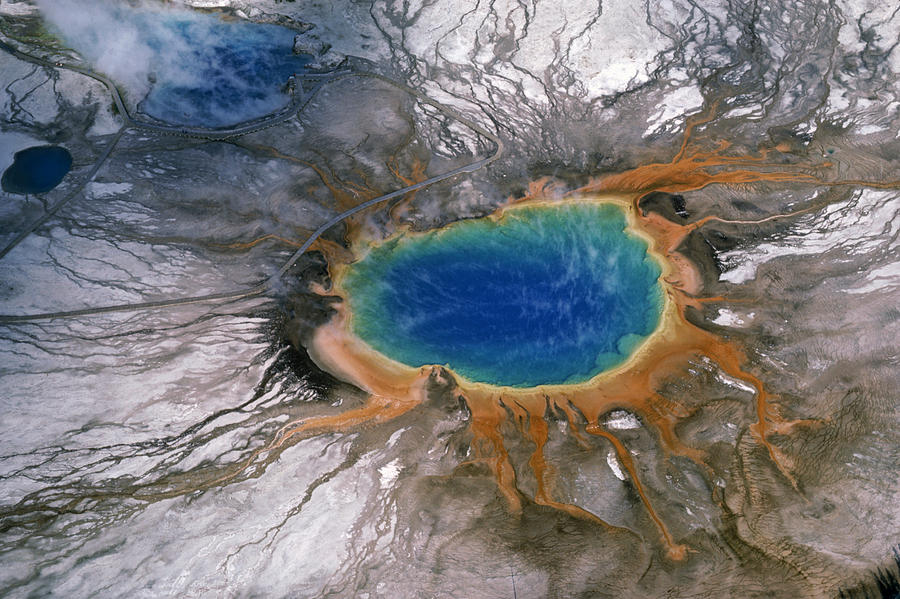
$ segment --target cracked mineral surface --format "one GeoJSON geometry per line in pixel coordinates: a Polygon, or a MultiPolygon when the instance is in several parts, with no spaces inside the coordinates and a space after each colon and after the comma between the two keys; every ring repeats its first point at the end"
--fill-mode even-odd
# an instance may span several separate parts
{"type": "Polygon", "coordinates": [[[72,154],[72,168],[50,192],[0,195],[0,597],[321,597],[400,598],[893,597],[900,589],[893,550],[900,540],[900,10],[887,1],[575,0],[176,0],[0,0],[0,172],[28,147],[59,146],[72,154]],[[659,326],[624,362],[585,381],[512,388],[471,382],[445,364],[404,364],[387,359],[355,335],[342,272],[399,238],[442,234],[461,220],[500,219],[506,210],[579,202],[615,202],[660,265],[664,305],[659,326]],[[239,60],[263,42],[276,64],[299,64],[270,78],[239,60]],[[165,85],[169,108],[153,113],[152,94],[165,85]]]}

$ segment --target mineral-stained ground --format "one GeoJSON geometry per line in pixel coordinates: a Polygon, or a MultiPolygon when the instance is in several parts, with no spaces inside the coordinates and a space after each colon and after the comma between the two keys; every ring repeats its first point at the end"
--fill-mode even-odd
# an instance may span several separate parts
{"type": "Polygon", "coordinates": [[[154,120],[141,112],[141,99],[155,79],[140,32],[110,19],[111,0],[0,0],[0,170],[23,148],[54,143],[72,152],[74,167],[58,187],[43,195],[0,195],[0,595],[6,597],[779,597],[878,596],[877,572],[890,584],[900,519],[900,7],[877,0],[650,1],[360,0],[311,1],[183,0],[185,4],[132,3],[130,10],[281,25],[296,31],[295,51],[312,57],[308,71],[284,90],[285,114],[226,135],[154,120]],[[345,311],[330,274],[377,240],[490,214],[517,201],[561,202],[593,193],[624,197],[671,266],[666,280],[673,326],[638,366],[598,391],[507,394],[464,388],[442,367],[415,378],[360,370],[333,329],[345,311]],[[315,230],[342,211],[426,181],[332,226],[307,251],[294,253],[315,230]],[[115,80],[124,99],[121,107],[91,68],[115,80]]]}

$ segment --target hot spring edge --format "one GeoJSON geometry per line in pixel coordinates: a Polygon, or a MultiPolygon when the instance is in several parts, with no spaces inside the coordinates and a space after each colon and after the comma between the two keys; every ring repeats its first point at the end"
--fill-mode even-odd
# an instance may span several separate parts
{"type": "Polygon", "coordinates": [[[373,350],[392,361],[412,367],[434,364],[446,366],[466,381],[491,386],[524,388],[584,383],[621,365],[659,325],[665,300],[660,282],[662,263],[649,252],[647,240],[629,230],[625,210],[616,201],[580,200],[561,203],[541,202],[510,207],[488,217],[454,222],[440,229],[419,233],[403,233],[367,248],[359,260],[335,271],[335,284],[349,305],[349,330],[373,350]]]}

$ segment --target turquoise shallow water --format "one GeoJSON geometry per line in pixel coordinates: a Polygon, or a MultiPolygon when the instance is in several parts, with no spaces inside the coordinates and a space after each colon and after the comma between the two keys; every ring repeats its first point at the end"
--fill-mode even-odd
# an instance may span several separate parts
{"type": "Polygon", "coordinates": [[[350,267],[343,282],[350,303],[354,333],[384,355],[411,366],[433,364],[446,365],[469,380],[501,386],[525,387],[582,382],[623,362],[633,350],[658,325],[663,303],[659,264],[647,254],[647,243],[625,232],[626,221],[623,211],[613,204],[573,203],[564,205],[523,207],[511,210],[499,221],[484,219],[461,221],[438,231],[395,239],[372,249],[368,255],[350,267]]]}

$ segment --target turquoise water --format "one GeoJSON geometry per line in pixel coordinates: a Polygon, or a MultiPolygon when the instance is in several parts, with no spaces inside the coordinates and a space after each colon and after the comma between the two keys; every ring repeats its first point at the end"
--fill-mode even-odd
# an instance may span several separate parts
{"type": "Polygon", "coordinates": [[[15,153],[13,164],[8,167],[0,180],[0,185],[5,192],[23,194],[47,193],[58,185],[71,168],[73,160],[68,150],[59,146],[35,146],[15,153]]]}
{"type": "Polygon", "coordinates": [[[500,221],[482,219],[457,222],[439,231],[397,238],[377,247],[348,270],[343,282],[351,306],[353,332],[382,354],[409,366],[445,365],[471,381],[503,386],[523,387],[582,382],[623,362],[640,342],[658,326],[663,304],[659,264],[648,255],[646,242],[625,232],[626,222],[623,210],[612,204],[572,203],[563,205],[524,207],[508,211],[500,221]]]}

